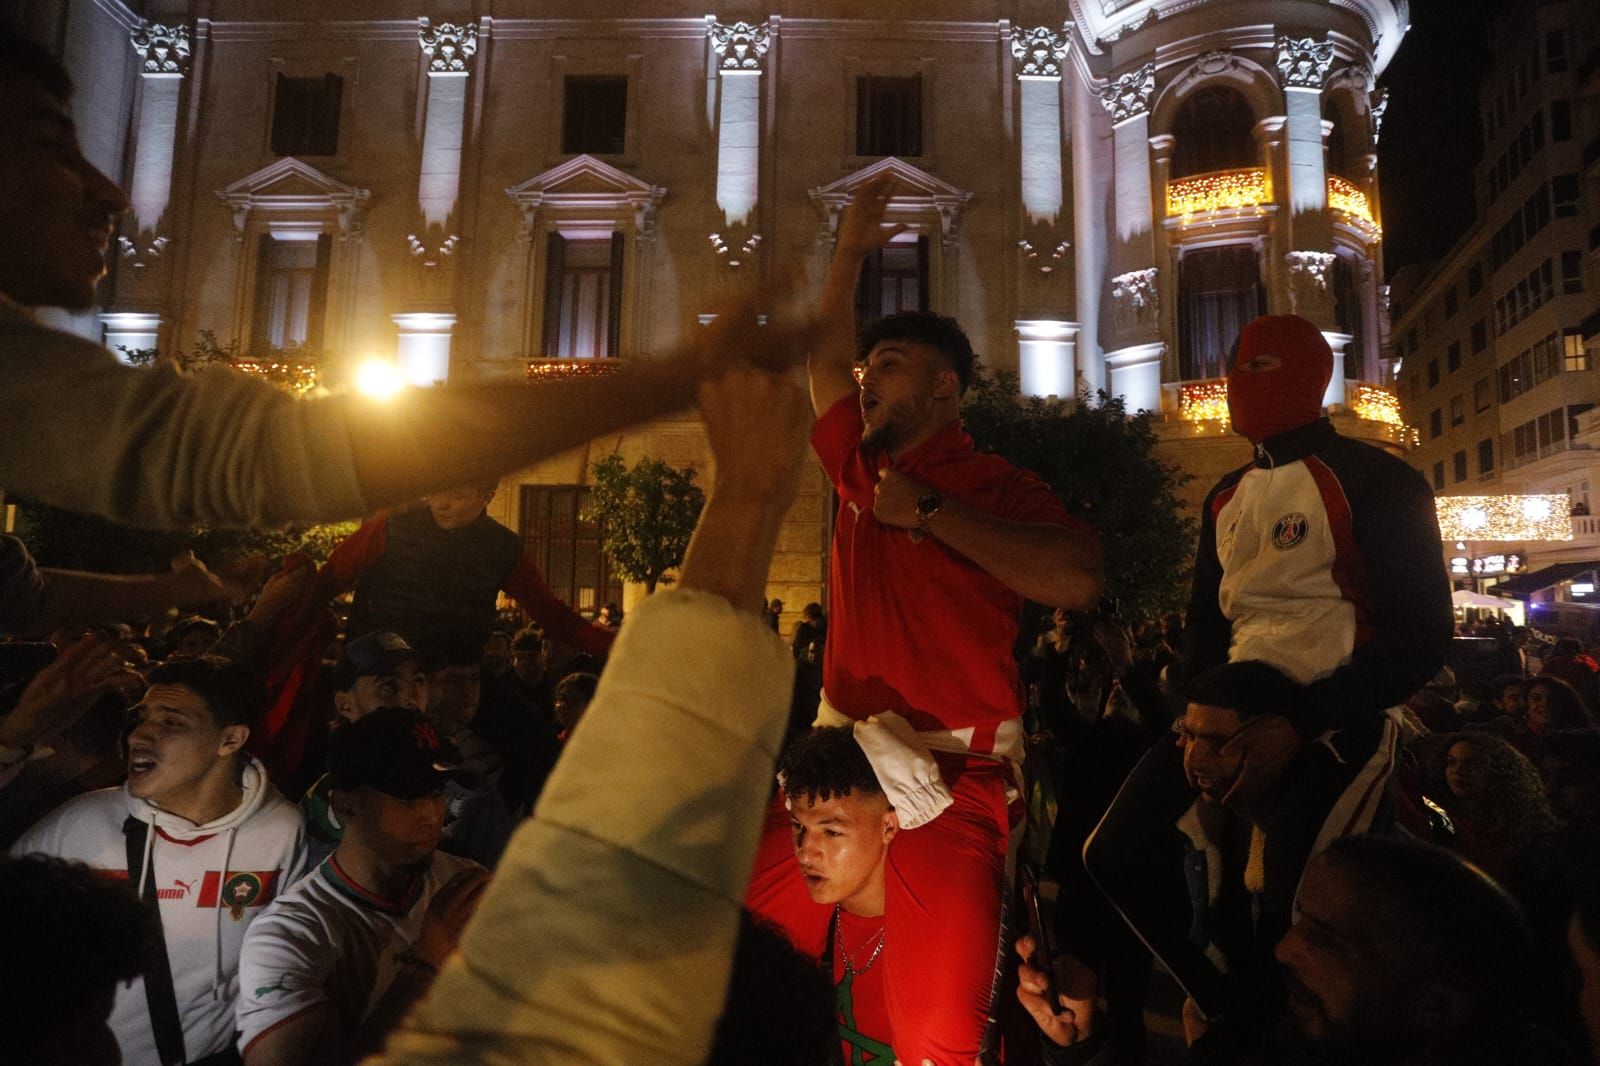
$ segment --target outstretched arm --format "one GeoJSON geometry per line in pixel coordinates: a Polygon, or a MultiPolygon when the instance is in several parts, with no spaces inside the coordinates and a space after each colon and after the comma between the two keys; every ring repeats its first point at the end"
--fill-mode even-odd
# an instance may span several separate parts
{"type": "Polygon", "coordinates": [[[808,369],[813,410],[819,417],[841,398],[858,390],[854,370],[856,355],[855,293],[864,256],[885,245],[906,226],[883,227],[893,179],[885,174],[859,189],[839,222],[834,253],[831,261],[820,307],[820,333],[808,359],[808,369]]]}

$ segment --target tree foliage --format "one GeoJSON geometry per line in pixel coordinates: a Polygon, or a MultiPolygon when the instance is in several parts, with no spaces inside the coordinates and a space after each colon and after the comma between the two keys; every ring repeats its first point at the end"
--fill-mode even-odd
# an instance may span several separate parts
{"type": "Polygon", "coordinates": [[[697,474],[693,468],[676,468],[659,459],[643,458],[630,469],[616,452],[594,463],[591,496],[584,517],[600,525],[603,546],[615,571],[626,580],[644,583],[649,594],[654,592],[664,573],[680,565],[704,503],[704,493],[695,483],[697,474]]]}
{"type": "Polygon", "coordinates": [[[1147,411],[1129,417],[1122,399],[1100,391],[1092,402],[1086,393],[1075,404],[1046,398],[1020,398],[1016,374],[979,369],[962,410],[964,423],[980,450],[995,453],[1043,478],[1056,492],[1070,512],[1093,525],[1101,534],[1105,555],[1106,595],[1117,600],[1124,618],[1149,619],[1185,606],[1198,528],[1194,517],[1185,516],[1175,490],[1189,477],[1155,458],[1156,437],[1147,411]]]}
{"type": "Polygon", "coordinates": [[[102,518],[56,508],[25,499],[13,499],[17,506],[17,532],[41,566],[106,573],[147,573],[167,570],[174,555],[188,549],[213,569],[229,569],[236,561],[258,556],[273,564],[291,552],[304,552],[320,564],[336,544],[358,527],[354,522],[268,530],[224,530],[201,525],[178,531],[154,531],[121,525],[102,518]]]}

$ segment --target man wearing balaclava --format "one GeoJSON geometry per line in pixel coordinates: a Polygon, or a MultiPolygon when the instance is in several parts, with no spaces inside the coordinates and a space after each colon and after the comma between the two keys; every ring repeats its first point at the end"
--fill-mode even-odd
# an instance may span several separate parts
{"type": "Polygon", "coordinates": [[[1297,684],[1296,698],[1277,712],[1254,718],[1229,738],[1187,736],[1158,743],[1136,768],[1085,848],[1084,861],[1095,881],[1179,980],[1209,1026],[1206,1038],[1224,1058],[1259,1029],[1261,1005],[1282,1000],[1271,949],[1295,917],[1295,895],[1305,862],[1335,838],[1373,829],[1396,752],[1398,729],[1386,710],[1400,706],[1439,670],[1449,646],[1453,618],[1432,492],[1420,473],[1378,448],[1340,436],[1320,410],[1333,367],[1331,348],[1314,323],[1295,315],[1259,317],[1245,326],[1236,342],[1228,377],[1231,426],[1255,445],[1252,463],[1225,476],[1206,498],[1184,641],[1182,683],[1226,662],[1265,661],[1297,684]],[[1184,770],[1184,748],[1197,742],[1216,745],[1233,776],[1220,805],[1203,803],[1184,770]],[[1245,943],[1228,952],[1216,926],[1242,882],[1245,943]]]}

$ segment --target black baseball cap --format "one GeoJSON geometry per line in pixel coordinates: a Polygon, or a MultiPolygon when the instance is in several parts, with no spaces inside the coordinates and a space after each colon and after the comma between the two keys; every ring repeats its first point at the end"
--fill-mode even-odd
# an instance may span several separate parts
{"type": "Polygon", "coordinates": [[[347,644],[336,670],[335,685],[337,691],[346,692],[362,677],[383,675],[392,671],[405,661],[418,661],[418,653],[400,636],[391,632],[370,632],[347,644]]]}
{"type": "Polygon", "coordinates": [[[329,786],[334,790],[368,787],[400,799],[414,799],[441,790],[448,781],[470,778],[456,747],[439,735],[435,727],[421,712],[410,708],[388,707],[377,709],[331,733],[328,752],[329,786]]]}

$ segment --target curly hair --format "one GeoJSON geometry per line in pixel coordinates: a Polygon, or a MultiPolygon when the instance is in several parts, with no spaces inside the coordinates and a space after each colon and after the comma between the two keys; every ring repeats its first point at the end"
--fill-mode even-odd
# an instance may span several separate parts
{"type": "Polygon", "coordinates": [[[1583,697],[1569,682],[1551,675],[1542,674],[1528,680],[1525,691],[1543,687],[1547,691],[1546,701],[1550,720],[1549,731],[1580,729],[1596,725],[1592,711],[1583,697]]]}
{"type": "Polygon", "coordinates": [[[804,796],[814,803],[856,792],[862,794],[882,794],[883,790],[869,761],[857,742],[850,727],[818,727],[794,740],[779,757],[778,768],[785,794],[791,801],[804,796]]]}
{"type": "Polygon", "coordinates": [[[1447,752],[1460,742],[1469,746],[1484,783],[1482,792],[1454,797],[1463,812],[1491,836],[1514,842],[1527,840],[1556,828],[1557,822],[1536,769],[1526,757],[1505,741],[1480,732],[1450,734],[1447,752]]]}
{"type": "Polygon", "coordinates": [[[888,341],[919,343],[934,348],[952,366],[958,378],[962,395],[970,387],[975,371],[976,357],[969,339],[955,319],[932,312],[918,311],[903,311],[867,323],[859,333],[857,362],[864,361],[878,344],[888,341]]]}

